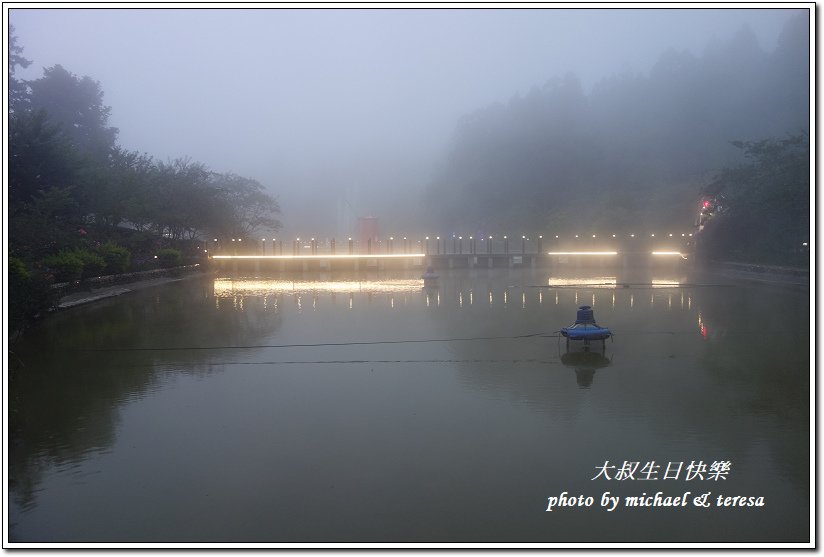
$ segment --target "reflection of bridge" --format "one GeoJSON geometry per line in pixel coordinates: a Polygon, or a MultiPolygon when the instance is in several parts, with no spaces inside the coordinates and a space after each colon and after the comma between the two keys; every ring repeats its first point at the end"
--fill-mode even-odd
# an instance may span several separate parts
{"type": "Polygon", "coordinates": [[[310,270],[413,268],[431,265],[437,268],[478,268],[570,266],[644,266],[684,261],[692,250],[692,233],[638,234],[631,233],[622,235],[562,235],[511,238],[506,235],[479,237],[454,235],[448,238],[425,236],[417,240],[406,237],[368,240],[365,245],[350,238],[339,244],[334,238],[310,239],[245,241],[241,239],[215,240],[211,252],[213,261],[223,267],[229,264],[235,269],[310,270]]]}

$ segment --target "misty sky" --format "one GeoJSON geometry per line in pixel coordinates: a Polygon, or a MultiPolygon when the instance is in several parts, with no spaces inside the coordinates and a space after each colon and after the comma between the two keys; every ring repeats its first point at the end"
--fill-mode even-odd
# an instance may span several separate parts
{"type": "Polygon", "coordinates": [[[286,231],[297,231],[313,218],[334,220],[337,201],[344,195],[357,214],[376,214],[419,191],[428,181],[434,166],[445,154],[458,117],[495,102],[504,102],[569,71],[577,75],[587,91],[600,79],[625,70],[646,74],[664,50],[671,47],[700,55],[713,38],[728,40],[743,24],[753,29],[763,49],[772,51],[781,28],[794,11],[771,9],[684,9],[424,10],[124,9],[12,9],[10,20],[31,66],[19,75],[33,80],[44,68],[58,63],[79,76],[88,75],[102,83],[106,104],[112,107],[110,124],[119,128],[119,142],[124,148],[146,152],[162,160],[188,156],[219,172],[232,172],[259,180],[281,198],[286,231]],[[392,195],[376,194],[375,189],[392,190],[392,195]],[[317,215],[305,214],[318,204],[317,215]]]}

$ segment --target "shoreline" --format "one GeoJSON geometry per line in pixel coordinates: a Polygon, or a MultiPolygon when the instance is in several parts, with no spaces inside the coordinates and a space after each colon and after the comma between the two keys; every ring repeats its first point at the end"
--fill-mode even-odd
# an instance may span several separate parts
{"type": "Polygon", "coordinates": [[[716,273],[727,278],[742,280],[764,284],[792,287],[810,287],[810,269],[769,265],[719,261],[707,266],[706,270],[716,273]]]}
{"type": "Polygon", "coordinates": [[[124,276],[100,277],[91,284],[85,284],[86,288],[62,295],[51,312],[60,311],[114,297],[131,292],[187,279],[208,274],[210,270],[199,265],[187,266],[132,274],[124,276]],[[105,284],[109,285],[95,288],[94,283],[105,284]]]}

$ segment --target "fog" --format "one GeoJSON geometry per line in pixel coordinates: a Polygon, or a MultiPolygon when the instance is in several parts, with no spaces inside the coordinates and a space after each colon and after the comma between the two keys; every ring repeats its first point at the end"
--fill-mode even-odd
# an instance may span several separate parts
{"type": "Polygon", "coordinates": [[[714,44],[728,40],[743,28],[752,31],[762,51],[773,52],[786,21],[805,10],[763,9],[549,9],[530,10],[226,9],[26,9],[11,9],[10,19],[25,57],[34,63],[18,75],[24,79],[38,79],[44,68],[59,64],[74,74],[99,80],[111,112],[109,124],[119,129],[118,143],[126,149],[144,152],[164,161],[187,156],[218,172],[232,172],[258,180],[280,199],[284,235],[350,235],[355,216],[379,216],[383,232],[418,233],[433,197],[423,197],[450,155],[460,118],[496,103],[506,104],[555,78],[574,74],[587,96],[604,80],[618,74],[647,75],[668,49],[700,56],[714,44]]]}

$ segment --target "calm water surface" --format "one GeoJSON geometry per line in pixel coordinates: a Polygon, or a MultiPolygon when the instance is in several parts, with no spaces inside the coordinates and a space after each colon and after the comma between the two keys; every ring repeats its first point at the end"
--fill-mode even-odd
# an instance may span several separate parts
{"type": "Polygon", "coordinates": [[[9,473],[9,525],[11,542],[799,542],[809,541],[810,292],[717,280],[677,271],[643,272],[520,270],[444,271],[436,288],[422,289],[417,274],[296,276],[191,279],[59,313],[32,330],[11,354],[9,473]],[[587,353],[559,342],[556,330],[571,323],[578,305],[592,304],[598,322],[615,330],[615,338],[587,353]],[[712,494],[712,507],[600,508],[602,493],[622,496],[712,494]],[[546,513],[549,498],[564,493],[594,497],[592,507],[562,507],[546,513]],[[764,507],[715,507],[718,494],[764,497],[764,507]],[[624,462],[638,463],[632,478],[617,480],[624,462]],[[707,466],[703,477],[686,478],[689,464],[707,466]],[[713,463],[727,463],[715,477],[709,472],[713,463]]]}

